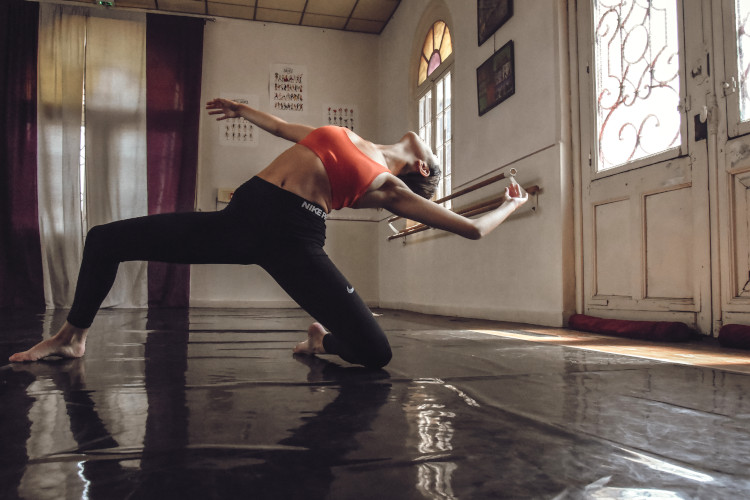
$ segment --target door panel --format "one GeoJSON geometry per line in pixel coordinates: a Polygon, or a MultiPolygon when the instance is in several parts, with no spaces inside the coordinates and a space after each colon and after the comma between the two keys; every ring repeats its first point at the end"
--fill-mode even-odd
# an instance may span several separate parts
{"type": "Polygon", "coordinates": [[[722,260],[723,264],[722,310],[748,315],[743,321],[750,321],[750,154],[750,139],[745,137],[728,140],[725,161],[725,175],[721,176],[724,185],[719,187],[726,196],[719,196],[725,202],[720,204],[720,211],[725,214],[720,223],[720,231],[725,250],[722,260]]]}
{"type": "MultiPolygon", "coordinates": [[[[582,199],[584,282],[584,313],[626,319],[657,319],[682,321],[704,332],[711,332],[710,234],[708,200],[708,147],[703,123],[707,117],[704,109],[710,84],[702,10],[710,7],[709,0],[663,0],[648,2],[590,0],[579,4],[579,47],[593,48],[581,50],[579,64],[582,125],[582,199]],[[630,81],[629,72],[641,71],[632,92],[634,96],[649,96],[660,91],[664,97],[642,106],[642,114],[622,119],[614,137],[604,140],[607,117],[615,114],[601,107],[617,108],[606,102],[614,91],[596,79],[630,81]],[[597,168],[607,154],[602,148],[616,147],[618,139],[634,141],[625,135],[634,132],[639,147],[653,153],[637,155],[597,168]],[[607,53],[622,54],[618,64],[644,58],[651,70],[638,70],[640,66],[614,65],[602,59],[603,34],[607,53]],[[603,21],[596,18],[597,13],[620,17],[609,24],[615,28],[602,29],[603,21]],[[662,32],[674,29],[678,40],[666,43],[662,32]],[[635,47],[629,46],[636,33],[644,41],[635,47]],[[662,28],[654,28],[667,15],[673,16],[662,28]],[[618,37],[612,36],[611,29],[628,30],[618,37]],[[621,47],[612,48],[612,43],[622,43],[621,47]]],[[[629,107],[627,85],[621,83],[619,107],[629,107]]]]}
{"type": "Polygon", "coordinates": [[[723,324],[732,323],[750,324],[750,135],[750,82],[747,77],[750,70],[750,16],[750,0],[723,0],[714,11],[714,16],[723,21],[715,35],[715,46],[724,50],[723,54],[718,54],[717,62],[725,65],[716,69],[721,76],[716,85],[717,94],[724,104],[717,109],[726,117],[719,122],[718,133],[718,174],[717,179],[718,237],[720,280],[716,330],[723,324]]]}
{"type": "Polygon", "coordinates": [[[595,234],[593,238],[596,250],[594,255],[596,259],[595,274],[596,289],[595,294],[601,297],[611,296],[630,297],[632,288],[630,281],[634,271],[631,267],[630,255],[632,254],[631,244],[633,240],[630,230],[631,226],[630,220],[631,204],[629,198],[622,200],[602,202],[593,206],[595,234]]]}
{"type": "Polygon", "coordinates": [[[692,219],[692,201],[691,184],[664,191],[655,192],[645,195],[645,209],[642,223],[645,227],[645,253],[646,267],[645,272],[646,298],[685,299],[692,299],[696,293],[693,271],[693,256],[692,245],[694,238],[692,219]]]}
{"type": "Polygon", "coordinates": [[[590,182],[585,198],[588,204],[584,208],[585,275],[587,279],[586,296],[586,312],[594,315],[613,310],[619,318],[639,318],[644,311],[669,311],[669,319],[674,320],[677,314],[681,320],[695,325],[704,295],[701,288],[707,285],[700,265],[696,265],[696,259],[707,259],[706,231],[707,223],[707,210],[694,211],[696,206],[705,206],[705,196],[693,186],[691,158],[687,157],[622,173],[590,182]]]}

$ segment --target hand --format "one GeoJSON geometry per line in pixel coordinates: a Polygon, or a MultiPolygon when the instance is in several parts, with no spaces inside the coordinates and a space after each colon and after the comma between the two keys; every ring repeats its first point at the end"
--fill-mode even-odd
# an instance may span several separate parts
{"type": "Polygon", "coordinates": [[[525,203],[528,199],[528,195],[522,187],[516,182],[514,178],[511,178],[511,184],[505,188],[504,197],[504,202],[514,202],[518,208],[525,203]]]}
{"type": "Polygon", "coordinates": [[[206,109],[209,110],[209,115],[223,115],[218,117],[217,116],[217,121],[238,117],[240,116],[239,109],[239,104],[230,100],[217,98],[207,102],[206,109]]]}

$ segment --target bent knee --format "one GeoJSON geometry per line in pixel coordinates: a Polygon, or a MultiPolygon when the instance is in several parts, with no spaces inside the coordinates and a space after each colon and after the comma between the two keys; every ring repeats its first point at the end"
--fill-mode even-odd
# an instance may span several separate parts
{"type": "Polygon", "coordinates": [[[108,238],[108,229],[106,224],[92,226],[88,231],[86,235],[86,244],[92,245],[96,245],[100,244],[108,238]]]}
{"type": "Polygon", "coordinates": [[[91,259],[92,258],[120,261],[124,260],[122,254],[124,243],[123,235],[119,235],[112,223],[93,226],[87,233],[84,246],[84,257],[91,259]]]}
{"type": "Polygon", "coordinates": [[[382,349],[375,353],[368,353],[367,357],[362,364],[368,368],[377,369],[385,367],[392,359],[392,352],[390,346],[386,345],[384,349],[382,349]]]}

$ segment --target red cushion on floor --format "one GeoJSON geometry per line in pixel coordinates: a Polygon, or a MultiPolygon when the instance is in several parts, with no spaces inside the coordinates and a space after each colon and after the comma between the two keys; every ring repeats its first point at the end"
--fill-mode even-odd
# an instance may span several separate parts
{"type": "Polygon", "coordinates": [[[575,314],[569,318],[569,327],[577,330],[629,338],[665,342],[679,342],[689,340],[692,334],[691,330],[686,324],[679,322],[643,321],[622,320],[601,318],[580,314],[575,314]]]}
{"type": "Polygon", "coordinates": [[[728,324],[721,327],[718,339],[721,346],[735,348],[750,349],[750,326],[746,325],[728,324]]]}

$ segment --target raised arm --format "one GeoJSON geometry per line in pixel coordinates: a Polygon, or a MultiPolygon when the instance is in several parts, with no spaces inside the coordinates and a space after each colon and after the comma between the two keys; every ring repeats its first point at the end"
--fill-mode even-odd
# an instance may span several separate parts
{"type": "Polygon", "coordinates": [[[273,115],[257,110],[246,105],[225,99],[218,98],[207,102],[206,107],[210,115],[222,115],[217,117],[217,121],[238,117],[244,118],[254,124],[266,131],[278,137],[297,143],[315,128],[302,124],[290,123],[273,115]]]}
{"type": "Polygon", "coordinates": [[[505,189],[504,202],[501,206],[475,219],[471,219],[455,213],[438,204],[425,199],[414,193],[404,184],[397,179],[390,186],[382,191],[383,195],[379,201],[378,205],[399,216],[420,222],[430,227],[451,232],[466,238],[476,240],[488,234],[501,224],[518,208],[528,200],[528,196],[518,184],[513,183],[505,189]]]}

